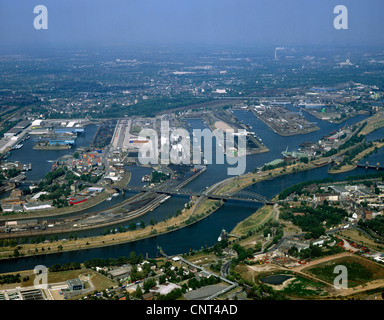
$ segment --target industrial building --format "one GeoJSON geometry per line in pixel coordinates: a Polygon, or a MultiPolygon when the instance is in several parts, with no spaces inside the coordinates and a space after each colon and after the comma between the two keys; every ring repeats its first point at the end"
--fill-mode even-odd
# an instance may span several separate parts
{"type": "Polygon", "coordinates": [[[75,143],[75,139],[69,139],[66,137],[57,137],[53,139],[50,139],[48,142],[49,145],[64,145],[73,144],[75,143]]]}
{"type": "Polygon", "coordinates": [[[59,128],[54,128],[54,132],[57,134],[64,133],[79,133],[84,132],[84,128],[80,127],[57,127],[59,128]]]}
{"type": "Polygon", "coordinates": [[[50,209],[52,208],[52,201],[47,201],[45,202],[25,203],[23,205],[24,210],[27,211],[41,210],[50,209]]]}
{"type": "Polygon", "coordinates": [[[115,279],[121,279],[126,277],[130,275],[132,267],[130,266],[125,266],[109,271],[108,273],[115,279]]]}
{"type": "Polygon", "coordinates": [[[42,293],[41,289],[29,289],[31,290],[26,290],[20,291],[20,293],[22,297],[23,300],[45,300],[42,293]]]}
{"type": "Polygon", "coordinates": [[[37,219],[28,219],[24,220],[20,220],[10,221],[5,222],[5,226],[8,227],[20,227],[33,226],[37,225],[37,219]]]}
{"type": "Polygon", "coordinates": [[[77,278],[73,279],[67,280],[67,284],[69,289],[72,291],[76,290],[80,290],[84,289],[84,286],[82,282],[79,278],[77,278]]]}

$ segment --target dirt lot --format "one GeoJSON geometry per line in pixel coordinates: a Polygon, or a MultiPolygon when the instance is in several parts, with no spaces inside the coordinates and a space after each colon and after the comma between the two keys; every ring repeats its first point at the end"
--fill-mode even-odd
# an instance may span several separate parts
{"type": "Polygon", "coordinates": [[[218,121],[214,123],[214,127],[218,129],[222,129],[224,131],[228,129],[234,129],[226,123],[222,121],[218,121]]]}

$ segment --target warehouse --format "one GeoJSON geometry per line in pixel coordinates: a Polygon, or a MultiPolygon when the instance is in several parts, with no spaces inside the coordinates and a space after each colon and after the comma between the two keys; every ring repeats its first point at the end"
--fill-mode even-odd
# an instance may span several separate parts
{"type": "Polygon", "coordinates": [[[56,133],[79,133],[84,132],[84,128],[78,127],[58,127],[60,128],[55,128],[54,131],[56,133]]]}
{"type": "Polygon", "coordinates": [[[23,206],[25,211],[42,210],[47,209],[51,209],[52,207],[52,201],[48,201],[44,202],[28,203],[24,203],[23,206]]]}
{"type": "Polygon", "coordinates": [[[67,283],[68,287],[71,291],[78,290],[82,290],[84,287],[82,281],[78,278],[73,279],[67,280],[67,283]]]}
{"type": "Polygon", "coordinates": [[[37,225],[37,219],[27,219],[23,220],[9,221],[5,222],[5,226],[8,227],[20,227],[33,226],[37,225]]]}

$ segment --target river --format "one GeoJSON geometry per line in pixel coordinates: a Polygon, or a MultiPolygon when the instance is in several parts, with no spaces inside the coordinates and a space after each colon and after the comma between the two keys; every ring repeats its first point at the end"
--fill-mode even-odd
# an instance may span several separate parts
{"type": "MultiPolygon", "coordinates": [[[[55,254],[6,260],[0,262],[0,272],[8,272],[34,268],[37,264],[42,264],[48,267],[55,263],[80,262],[94,258],[101,258],[127,256],[133,251],[155,257],[157,245],[161,246],[166,253],[171,255],[200,249],[205,246],[211,246],[216,242],[222,228],[230,231],[240,222],[260,208],[261,204],[246,204],[235,201],[228,201],[218,210],[205,219],[185,228],[154,237],[129,243],[99,248],[55,254]]],[[[247,162],[246,171],[248,172],[270,161],[281,157],[281,152],[287,148],[291,150],[297,149],[301,143],[315,141],[332,131],[343,127],[346,123],[350,124],[365,119],[366,115],[360,115],[339,124],[334,124],[319,120],[306,113],[302,113],[309,121],[316,122],[320,130],[308,134],[284,137],[279,136],[250,112],[240,111],[233,111],[240,121],[252,126],[252,130],[261,138],[263,142],[270,150],[269,152],[247,156],[247,162]]],[[[377,171],[372,169],[367,171],[363,168],[358,168],[350,172],[334,175],[327,174],[329,167],[323,167],[290,175],[278,177],[272,180],[264,181],[249,187],[250,190],[270,198],[291,185],[307,180],[331,177],[339,180],[351,175],[364,174],[377,171]]],[[[221,165],[213,164],[207,166],[207,170],[184,188],[196,191],[202,191],[207,187],[228,177],[227,172],[228,165],[226,163],[221,165]]],[[[175,196],[151,212],[127,223],[144,221],[147,225],[151,218],[160,221],[184,206],[189,199],[187,197],[175,196]]],[[[13,151],[10,160],[18,160],[24,163],[32,162],[32,171],[28,173],[28,179],[40,179],[50,169],[50,165],[33,165],[44,160],[32,159],[26,153],[27,142],[22,149],[13,151]]],[[[130,167],[132,173],[131,184],[136,185],[141,183],[141,176],[150,172],[148,168],[130,167]]],[[[95,211],[118,202],[124,197],[120,195],[108,203],[104,202],[93,209],[95,211]]],[[[200,120],[189,120],[191,128],[204,129],[207,125],[200,120]]],[[[52,160],[69,151],[65,150],[56,154],[42,154],[38,151],[37,157],[52,158],[52,160]]],[[[101,228],[78,234],[78,237],[96,235],[102,233],[101,228]]],[[[378,130],[368,136],[377,135],[383,137],[383,133],[378,130]]],[[[298,111],[292,106],[287,106],[294,111],[298,111]]],[[[92,135],[86,131],[84,136],[92,135]]],[[[382,150],[370,157],[377,156],[382,150]]],[[[80,143],[81,134],[76,143],[80,143]]]]}

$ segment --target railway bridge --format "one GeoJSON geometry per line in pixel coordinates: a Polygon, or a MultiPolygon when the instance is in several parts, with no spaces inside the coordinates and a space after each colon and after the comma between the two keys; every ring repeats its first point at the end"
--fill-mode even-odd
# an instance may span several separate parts
{"type": "Polygon", "coordinates": [[[250,191],[242,190],[234,194],[226,193],[221,194],[217,194],[206,192],[198,192],[187,189],[169,188],[165,186],[157,188],[139,187],[131,187],[127,186],[125,187],[112,187],[115,189],[121,191],[132,191],[147,192],[161,194],[173,195],[190,196],[188,197],[197,196],[204,196],[210,199],[225,200],[223,201],[232,200],[250,202],[262,203],[272,205],[275,203],[270,201],[267,198],[259,194],[250,191]]]}

